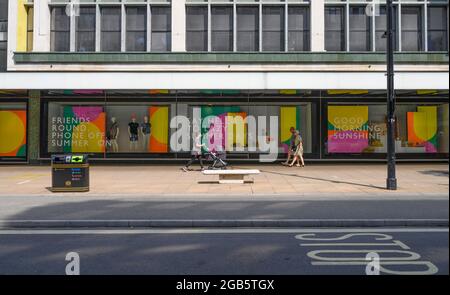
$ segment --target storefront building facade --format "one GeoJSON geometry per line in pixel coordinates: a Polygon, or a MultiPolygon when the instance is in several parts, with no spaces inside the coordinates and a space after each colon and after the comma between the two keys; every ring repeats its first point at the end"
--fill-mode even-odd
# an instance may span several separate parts
{"type": "MultiPolygon", "coordinates": [[[[364,160],[383,161],[386,157],[386,127],[385,26],[385,6],[379,1],[280,0],[276,1],[201,0],[119,0],[113,1],[20,0],[8,2],[7,50],[3,57],[4,71],[0,73],[0,163],[35,163],[46,161],[55,153],[87,153],[100,161],[184,160],[191,153],[179,139],[184,118],[189,122],[189,134],[193,129],[192,123],[214,117],[219,119],[213,125],[230,160],[257,161],[264,152],[259,136],[263,133],[266,141],[277,141],[277,153],[281,158],[288,149],[291,126],[299,130],[304,142],[305,158],[316,161],[339,160],[347,161],[364,160]],[[226,118],[236,119],[233,126],[226,118]],[[243,137],[235,136],[240,129],[243,137]],[[255,117],[255,124],[248,123],[255,117]],[[276,125],[270,125],[272,117],[276,125]]],[[[449,146],[448,33],[448,1],[395,1],[396,29],[396,149],[399,159],[448,161],[449,146]]],[[[202,134],[210,132],[212,127],[200,126],[202,134]]]]}

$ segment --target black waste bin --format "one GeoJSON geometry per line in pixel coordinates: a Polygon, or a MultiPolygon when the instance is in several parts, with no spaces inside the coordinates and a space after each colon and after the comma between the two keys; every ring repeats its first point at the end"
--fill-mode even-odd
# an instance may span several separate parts
{"type": "Polygon", "coordinates": [[[80,154],[66,154],[62,155],[52,155],[52,186],[51,191],[56,192],[84,192],[89,191],[89,162],[88,155],[80,154]]]}

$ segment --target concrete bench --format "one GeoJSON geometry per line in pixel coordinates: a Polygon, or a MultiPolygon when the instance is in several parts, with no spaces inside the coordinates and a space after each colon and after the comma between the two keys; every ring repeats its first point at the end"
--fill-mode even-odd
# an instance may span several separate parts
{"type": "Polygon", "coordinates": [[[248,175],[255,175],[260,174],[260,170],[251,170],[238,169],[234,170],[204,170],[203,173],[205,175],[219,175],[219,183],[222,184],[244,184],[244,177],[248,175]]]}

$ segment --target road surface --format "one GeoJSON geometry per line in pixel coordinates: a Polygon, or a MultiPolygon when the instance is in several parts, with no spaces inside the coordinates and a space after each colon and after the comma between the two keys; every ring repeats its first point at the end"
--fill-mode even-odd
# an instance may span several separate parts
{"type": "Polygon", "coordinates": [[[449,237],[448,228],[338,228],[334,229],[314,228],[305,229],[231,228],[229,229],[120,229],[0,230],[0,274],[66,274],[66,255],[72,252],[79,256],[80,274],[118,274],[219,275],[267,275],[282,274],[291,275],[314,274],[366,274],[367,263],[366,258],[368,252],[379,256],[381,263],[381,274],[449,274],[449,237]]]}

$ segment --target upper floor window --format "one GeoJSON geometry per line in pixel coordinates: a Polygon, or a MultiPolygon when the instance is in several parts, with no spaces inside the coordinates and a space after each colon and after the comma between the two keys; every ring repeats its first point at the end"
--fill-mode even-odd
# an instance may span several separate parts
{"type": "Polygon", "coordinates": [[[448,49],[448,7],[444,6],[428,6],[428,51],[447,51],[448,49]]]}
{"type": "Polygon", "coordinates": [[[187,0],[186,15],[186,51],[245,51],[250,52],[269,51],[273,52],[296,51],[306,51],[310,49],[310,32],[309,1],[288,0],[284,1],[242,1],[238,0],[220,1],[205,1],[187,0]]]}
{"type": "Polygon", "coordinates": [[[147,7],[143,6],[131,6],[126,8],[126,51],[146,51],[147,45],[147,7]]]}
{"type": "Polygon", "coordinates": [[[101,51],[121,51],[121,7],[101,7],[101,51]]]}
{"type": "Polygon", "coordinates": [[[259,7],[247,7],[243,6],[237,8],[237,51],[259,51],[259,7]]]}
{"type": "Polygon", "coordinates": [[[233,7],[212,6],[211,9],[211,51],[233,51],[233,7]]]}
{"type": "Polygon", "coordinates": [[[151,24],[151,51],[171,51],[171,11],[170,7],[152,7],[151,12],[152,21],[151,24]]]}
{"type": "MultiPolygon", "coordinates": [[[[384,1],[358,0],[325,0],[325,46],[327,51],[386,51],[386,6],[384,1]]],[[[399,51],[445,51],[448,47],[447,12],[448,6],[448,0],[425,0],[405,1],[394,1],[393,13],[395,40],[395,49],[399,51]]]]}
{"type": "Polygon", "coordinates": [[[344,7],[329,6],[325,8],[325,49],[328,51],[343,51],[346,49],[345,18],[345,14],[344,7]]]}
{"type": "Polygon", "coordinates": [[[89,52],[102,51],[106,52],[135,51],[171,51],[171,0],[165,0],[89,0],[80,1],[81,5],[71,13],[67,13],[65,3],[69,3],[69,0],[49,1],[52,14],[51,23],[51,51],[66,51],[89,52]]]}
{"type": "Polygon", "coordinates": [[[186,10],[186,51],[208,51],[208,11],[206,6],[189,6],[186,10]]]}
{"type": "Polygon", "coordinates": [[[96,47],[96,12],[96,7],[81,7],[79,15],[75,18],[76,24],[76,34],[75,45],[76,51],[83,52],[91,52],[95,51],[96,47]]]}
{"type": "Polygon", "coordinates": [[[52,7],[51,12],[51,32],[50,37],[51,47],[50,45],[51,51],[70,51],[70,18],[66,13],[64,7],[52,7]]]}

